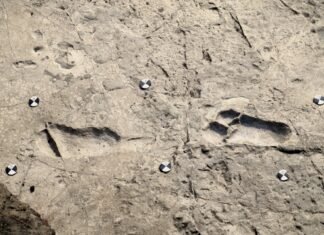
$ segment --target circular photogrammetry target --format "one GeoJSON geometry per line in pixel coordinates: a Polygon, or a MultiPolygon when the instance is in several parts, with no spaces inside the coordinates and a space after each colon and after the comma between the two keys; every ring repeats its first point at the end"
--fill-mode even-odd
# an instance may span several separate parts
{"type": "Polygon", "coordinates": [[[29,100],[28,104],[29,104],[30,107],[37,107],[39,105],[40,101],[39,97],[35,96],[32,96],[29,100]]]}
{"type": "Polygon", "coordinates": [[[318,105],[323,105],[324,103],[324,96],[318,95],[317,95],[313,98],[313,102],[318,105]]]}
{"type": "Polygon", "coordinates": [[[159,167],[159,170],[163,173],[169,173],[171,170],[171,163],[167,161],[163,162],[162,162],[159,167]]]}
{"type": "Polygon", "coordinates": [[[12,176],[16,174],[17,172],[17,166],[14,164],[10,164],[6,167],[5,171],[8,176],[12,176]]]}
{"type": "Polygon", "coordinates": [[[289,179],[289,177],[287,171],[284,169],[280,170],[279,171],[277,174],[277,178],[281,181],[288,181],[289,179]]]}
{"type": "Polygon", "coordinates": [[[142,90],[146,90],[150,88],[152,84],[151,80],[147,79],[144,79],[140,81],[139,86],[142,90]]]}

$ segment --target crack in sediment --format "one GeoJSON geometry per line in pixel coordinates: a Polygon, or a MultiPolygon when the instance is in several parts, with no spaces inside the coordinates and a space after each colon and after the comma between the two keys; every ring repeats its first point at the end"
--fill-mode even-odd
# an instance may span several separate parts
{"type": "Polygon", "coordinates": [[[183,56],[184,60],[183,65],[185,69],[188,69],[187,58],[187,38],[186,31],[180,28],[179,27],[179,32],[183,35],[184,41],[183,46],[182,44],[183,52],[183,56]]]}
{"type": "Polygon", "coordinates": [[[169,74],[168,73],[162,66],[151,59],[150,58],[151,63],[160,69],[161,69],[161,70],[166,77],[169,78],[170,78],[169,74]]]}
{"type": "Polygon", "coordinates": [[[312,159],[310,159],[311,162],[313,167],[315,170],[319,175],[323,175],[321,171],[316,165],[312,159]]]}
{"type": "Polygon", "coordinates": [[[252,45],[249,40],[245,33],[241,24],[237,16],[233,15],[234,14],[230,12],[230,15],[233,20],[235,23],[235,27],[237,31],[237,33],[238,31],[251,49],[252,47],[252,45]]]}
{"type": "Polygon", "coordinates": [[[191,180],[189,178],[189,191],[193,196],[196,200],[197,198],[197,194],[194,186],[191,180]]]}
{"type": "MultiPolygon", "coordinates": [[[[185,74],[186,85],[185,90],[185,95],[188,99],[188,108],[186,111],[186,116],[185,114],[186,119],[185,134],[186,138],[184,142],[184,151],[187,152],[191,157],[192,153],[191,149],[188,145],[188,144],[190,141],[190,137],[189,124],[190,122],[188,113],[191,108],[190,95],[190,81],[187,77],[187,74],[185,74]]],[[[180,28],[179,30],[182,35],[183,35],[183,39],[184,41],[182,46],[183,48],[183,58],[184,60],[183,65],[185,69],[186,70],[190,70],[188,69],[187,58],[187,36],[186,31],[180,28]]]]}
{"type": "Polygon", "coordinates": [[[294,9],[290,6],[284,1],[283,0],[279,0],[281,3],[293,13],[296,15],[297,15],[301,14],[296,10],[294,9]]]}

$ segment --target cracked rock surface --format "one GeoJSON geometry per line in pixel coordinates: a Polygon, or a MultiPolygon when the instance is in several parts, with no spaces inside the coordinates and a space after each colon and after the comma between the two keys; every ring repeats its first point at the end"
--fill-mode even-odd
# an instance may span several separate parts
{"type": "MultiPolygon", "coordinates": [[[[153,0],[147,1],[127,0],[37,0],[17,1],[1,0],[0,5],[0,159],[1,172],[0,180],[25,208],[27,203],[34,216],[27,218],[32,225],[48,223],[30,234],[52,234],[51,227],[58,234],[184,235],[245,234],[259,235],[276,234],[297,234],[322,235],[324,230],[324,106],[318,106],[312,102],[314,95],[324,95],[324,0],[258,0],[254,1],[153,0]],[[13,178],[6,175],[3,169],[11,163],[17,164],[18,172],[13,178]],[[159,164],[171,160],[172,170],[167,174],[159,173],[159,164]],[[290,181],[282,182],[275,177],[280,169],[287,169],[290,181]],[[141,79],[150,79],[153,85],[146,92],[138,88],[141,79]],[[40,96],[40,105],[34,108],[28,107],[28,99],[33,96],[40,96]]],[[[21,234],[27,234],[15,229],[16,223],[5,223],[5,229],[21,234]]],[[[25,211],[18,208],[11,208],[17,216],[25,216],[25,211]]],[[[11,200],[6,191],[1,189],[0,199],[11,200]]]]}

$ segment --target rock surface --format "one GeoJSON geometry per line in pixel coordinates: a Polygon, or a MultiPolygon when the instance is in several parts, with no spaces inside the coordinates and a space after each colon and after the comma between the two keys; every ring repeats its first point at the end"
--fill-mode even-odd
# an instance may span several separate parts
{"type": "Polygon", "coordinates": [[[224,1],[180,0],[122,1],[100,0],[39,0],[17,1],[2,0],[0,4],[0,84],[1,88],[0,125],[0,153],[2,170],[11,162],[18,166],[18,174],[9,178],[3,171],[0,180],[21,202],[26,203],[40,214],[58,234],[147,234],[151,235],[172,234],[250,234],[254,235],[279,234],[298,234],[321,235],[324,230],[324,107],[315,105],[312,101],[314,95],[324,95],[324,0],[258,0],[224,1]],[[173,168],[169,174],[159,173],[159,164],[171,160],[173,168]],[[280,182],[275,176],[280,169],[287,169],[290,181],[280,182]],[[148,91],[139,90],[138,84],[141,79],[151,79],[152,85],[148,91]],[[27,105],[31,96],[40,96],[40,106],[33,108],[27,105]]]}
{"type": "Polygon", "coordinates": [[[36,235],[37,234],[44,234],[51,235],[56,233],[51,229],[47,222],[41,219],[39,214],[33,210],[27,205],[18,201],[16,197],[11,194],[1,183],[0,186],[0,205],[1,209],[0,214],[0,230],[2,235],[23,234],[29,235],[30,234],[36,235]]]}

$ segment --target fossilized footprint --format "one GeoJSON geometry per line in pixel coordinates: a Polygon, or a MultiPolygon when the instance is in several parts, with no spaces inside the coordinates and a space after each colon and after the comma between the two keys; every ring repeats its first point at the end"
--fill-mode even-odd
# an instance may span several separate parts
{"type": "Polygon", "coordinates": [[[79,128],[75,128],[60,124],[50,124],[52,123],[46,125],[46,127],[40,134],[40,138],[38,141],[37,145],[43,153],[44,152],[49,153],[51,150],[55,156],[67,158],[72,157],[77,157],[99,155],[109,151],[113,145],[120,141],[121,137],[114,131],[109,128],[105,127],[100,128],[94,127],[79,128]]]}
{"type": "Polygon", "coordinates": [[[217,139],[223,142],[243,144],[248,144],[266,146],[271,146],[276,145],[282,143],[286,141],[290,138],[291,134],[291,129],[287,124],[280,122],[265,120],[238,112],[234,110],[230,109],[230,110],[221,111],[218,115],[216,121],[210,123],[208,129],[213,135],[217,135],[217,139]]]}

